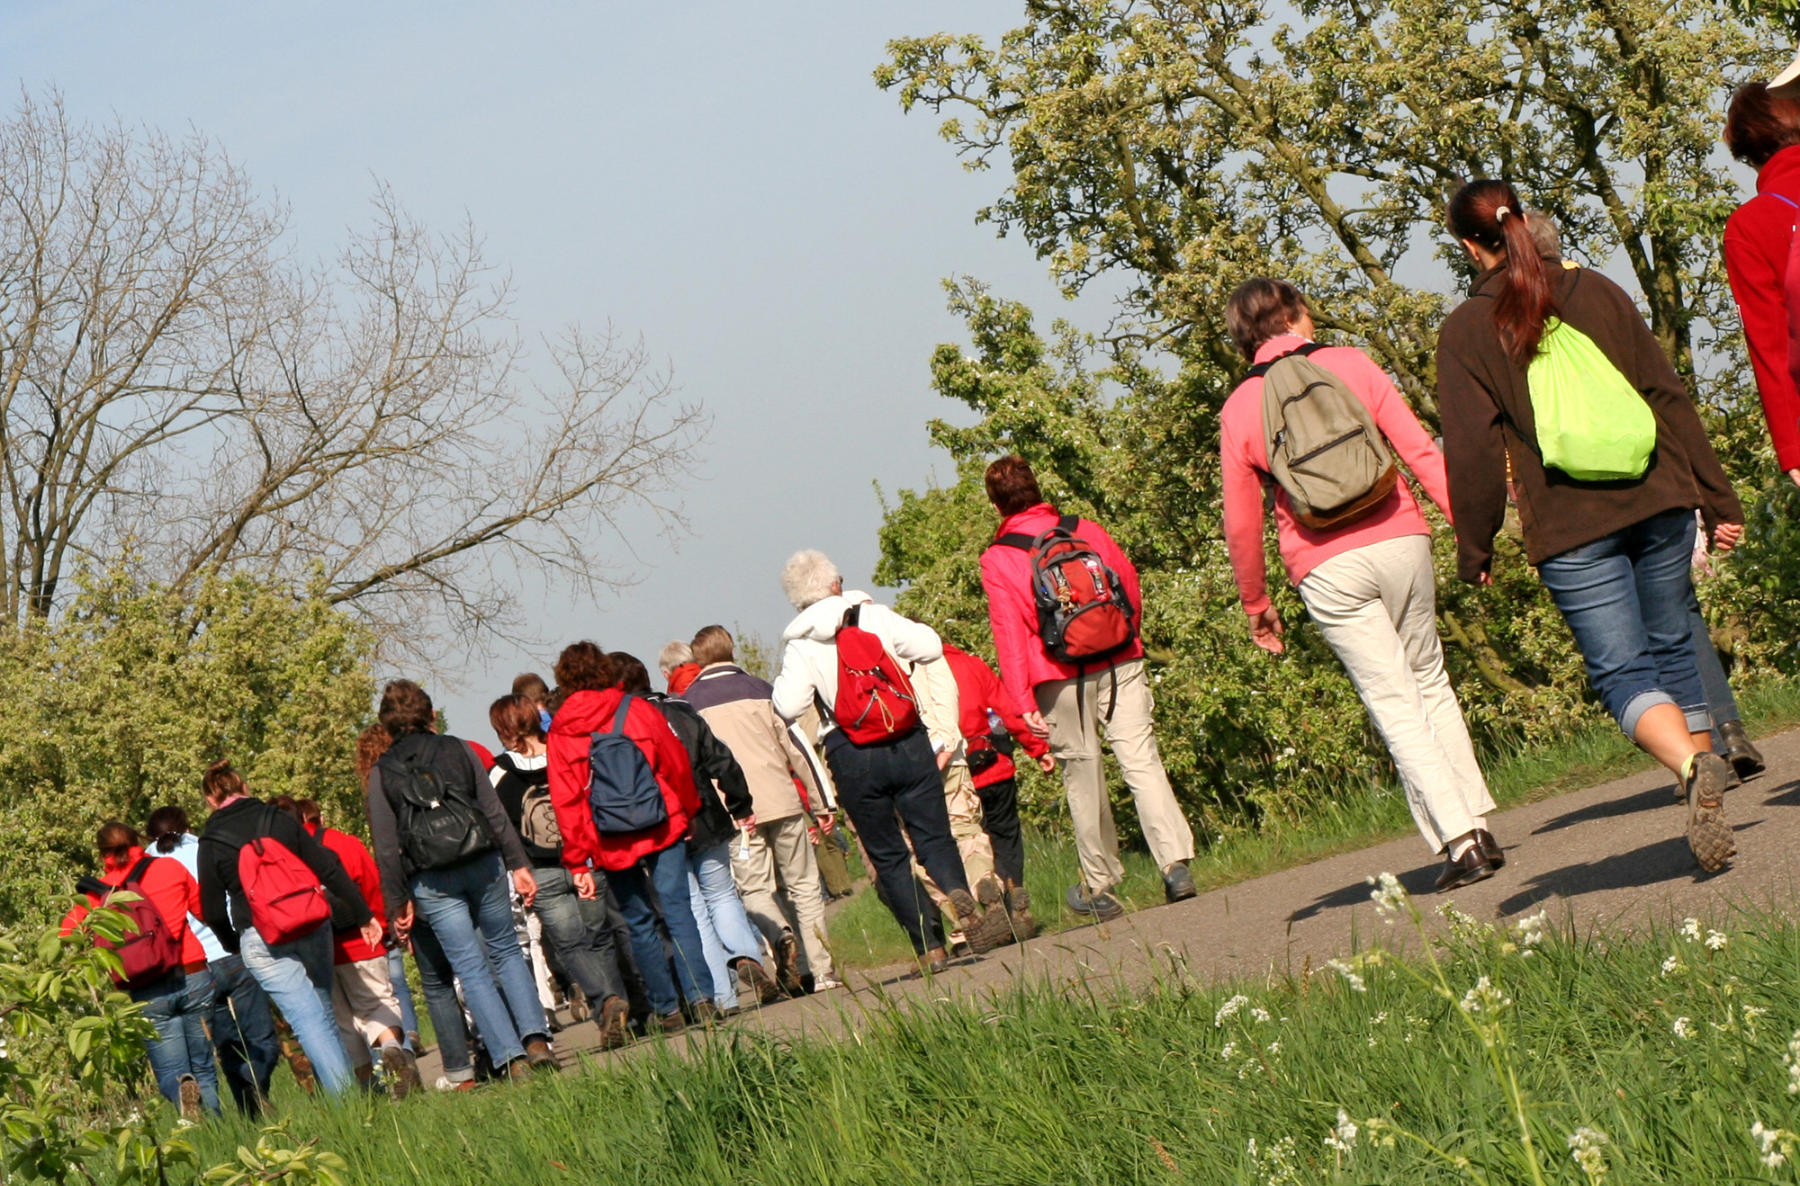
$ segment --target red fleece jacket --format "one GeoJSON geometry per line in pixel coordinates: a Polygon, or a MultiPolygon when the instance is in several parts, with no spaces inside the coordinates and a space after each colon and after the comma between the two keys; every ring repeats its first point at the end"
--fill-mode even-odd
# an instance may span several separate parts
{"type": "MultiPolygon", "coordinates": [[[[374,919],[386,929],[387,917],[379,870],[370,850],[356,837],[333,829],[308,826],[309,830],[322,845],[338,857],[351,879],[362,893],[374,919]]],[[[386,947],[365,943],[358,929],[334,932],[334,964],[357,963],[386,956],[386,947]]]]}
{"type": "Polygon", "coordinates": [[[1800,204],[1800,146],[1790,146],[1775,154],[1757,174],[1757,195],[1740,206],[1728,220],[1723,238],[1723,254],[1731,288],[1741,316],[1756,382],[1779,464],[1784,471],[1800,467],[1800,397],[1790,356],[1790,332],[1785,280],[1793,235],[1800,213],[1792,203],[1800,204]]]}
{"type": "MultiPolygon", "coordinates": [[[[180,941],[183,964],[189,967],[206,964],[205,950],[188,927],[188,914],[200,916],[201,908],[198,883],[179,861],[169,857],[154,857],[146,870],[142,884],[144,896],[155,906],[173,935],[180,941]]],[[[121,865],[116,867],[110,864],[100,873],[99,880],[110,886],[121,886],[132,868],[146,855],[144,849],[133,846],[121,865]]],[[[61,933],[67,935],[84,919],[90,909],[100,906],[100,898],[87,894],[89,906],[76,905],[62,920],[61,933]]]]}
{"type": "Polygon", "coordinates": [[[644,753],[662,791],[669,818],[656,827],[622,835],[602,835],[596,830],[590,805],[589,749],[593,733],[610,728],[623,692],[613,689],[602,691],[578,691],[569,696],[555,715],[548,738],[548,772],[550,793],[563,840],[565,866],[575,872],[595,867],[615,871],[626,869],[641,859],[681,841],[700,805],[686,750],[655,703],[638,696],[631,705],[623,729],[644,753]]]}
{"type": "MultiPolygon", "coordinates": [[[[994,711],[1022,749],[1034,759],[1048,752],[1048,742],[1031,731],[1005,694],[999,679],[983,659],[945,643],[944,654],[957,683],[960,712],[960,729],[965,740],[984,739],[990,734],[989,708],[994,711]]],[[[1011,758],[1002,753],[995,764],[984,771],[973,775],[974,785],[979,789],[1013,778],[1017,770],[1011,758]]]]}

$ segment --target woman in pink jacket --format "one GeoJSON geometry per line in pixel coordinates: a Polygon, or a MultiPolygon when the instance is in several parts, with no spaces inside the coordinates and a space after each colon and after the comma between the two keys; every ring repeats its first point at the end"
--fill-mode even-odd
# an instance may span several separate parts
{"type": "MultiPolygon", "coordinates": [[[[1437,887],[1445,890],[1487,879],[1505,860],[1487,826],[1485,816],[1494,808],[1445,668],[1435,620],[1435,581],[1428,525],[1405,479],[1365,515],[1333,530],[1313,530],[1298,520],[1284,490],[1275,486],[1274,506],[1280,554],[1308,612],[1350,676],[1392,756],[1416,823],[1431,850],[1448,858],[1437,887]]],[[[1263,491],[1271,470],[1264,434],[1262,365],[1307,349],[1314,329],[1304,297],[1286,281],[1262,278],[1246,281],[1229,297],[1226,327],[1244,356],[1259,367],[1229,397],[1220,414],[1225,536],[1253,640],[1270,653],[1281,654],[1283,625],[1266,592],[1263,491]]],[[[1329,372],[1365,405],[1387,442],[1447,517],[1450,503],[1442,456],[1388,377],[1370,357],[1351,347],[1311,347],[1306,359],[1329,372]]]]}

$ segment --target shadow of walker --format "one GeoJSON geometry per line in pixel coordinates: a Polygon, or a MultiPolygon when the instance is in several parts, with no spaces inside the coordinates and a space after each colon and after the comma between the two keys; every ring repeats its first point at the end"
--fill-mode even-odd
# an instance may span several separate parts
{"type": "MultiPolygon", "coordinates": [[[[1312,918],[1328,910],[1346,908],[1370,900],[1372,888],[1365,879],[1325,894],[1291,914],[1287,921],[1291,924],[1312,918]]],[[[1397,875],[1399,881],[1410,895],[1417,897],[1435,893],[1437,877],[1442,869],[1441,863],[1432,863],[1397,875]]]]}

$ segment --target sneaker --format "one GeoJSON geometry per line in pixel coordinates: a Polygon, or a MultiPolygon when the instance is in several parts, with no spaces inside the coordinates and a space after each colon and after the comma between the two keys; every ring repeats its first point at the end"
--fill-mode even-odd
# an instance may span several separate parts
{"type": "Polygon", "coordinates": [[[831,974],[827,974],[816,977],[814,987],[814,992],[826,992],[845,988],[845,983],[831,974]]]}
{"type": "Polygon", "coordinates": [[[694,1024],[709,1028],[721,1023],[724,1019],[724,1013],[711,998],[701,998],[690,1005],[694,1024]]]}
{"type": "Polygon", "coordinates": [[[535,1071],[560,1071],[560,1065],[548,1041],[541,1037],[532,1037],[525,1040],[526,1060],[530,1068],[535,1071]]]}
{"type": "Polygon", "coordinates": [[[1724,817],[1723,793],[1732,771],[1723,758],[1710,752],[1702,752],[1695,755],[1682,781],[1688,804],[1687,839],[1694,857],[1705,872],[1714,873],[1723,869],[1735,852],[1735,837],[1724,817]]]}
{"type": "Polygon", "coordinates": [[[1739,779],[1745,781],[1755,778],[1765,771],[1766,763],[1759,750],[1751,743],[1741,721],[1730,721],[1717,727],[1725,746],[1722,756],[1733,768],[1739,779]]]}
{"type": "Polygon", "coordinates": [[[784,932],[780,941],[776,946],[776,978],[781,989],[792,997],[803,996],[805,991],[798,971],[800,956],[798,940],[791,932],[784,932]]]}
{"type": "Polygon", "coordinates": [[[1474,834],[1477,844],[1490,865],[1497,871],[1506,865],[1506,857],[1503,849],[1492,833],[1485,829],[1475,829],[1474,834]]]}
{"type": "Polygon", "coordinates": [[[1447,847],[1446,852],[1455,848],[1457,843],[1465,839],[1473,841],[1460,858],[1447,857],[1446,864],[1435,883],[1436,889],[1441,892],[1468,886],[1492,877],[1495,870],[1478,839],[1473,834],[1458,838],[1447,847]]]}
{"type": "Polygon", "coordinates": [[[1182,860],[1170,865],[1163,873],[1166,901],[1172,903],[1196,897],[1197,889],[1187,864],[1182,860]]]}
{"type": "Polygon", "coordinates": [[[1066,896],[1066,904],[1074,913],[1093,916],[1102,922],[1109,922],[1124,916],[1125,910],[1121,903],[1108,891],[1090,892],[1085,885],[1078,883],[1070,888],[1066,896]]]}
{"type": "Polygon", "coordinates": [[[416,1057],[407,1049],[397,1044],[384,1047],[381,1051],[382,1068],[389,1081],[389,1090],[391,1098],[397,1101],[403,1099],[413,1091],[422,1087],[422,1080],[418,1070],[416,1057]]]}
{"type": "Polygon", "coordinates": [[[622,997],[615,995],[607,998],[602,1006],[598,1022],[600,1037],[600,1049],[605,1050],[619,1049],[631,1041],[629,1005],[622,997]]]}
{"type": "Polygon", "coordinates": [[[773,1004],[782,999],[783,994],[780,987],[758,960],[746,957],[737,961],[735,970],[738,983],[740,1000],[763,1005],[773,1004]]]}
{"type": "Polygon", "coordinates": [[[178,1090],[180,1115],[184,1120],[198,1121],[202,1118],[203,1108],[203,1100],[200,1087],[193,1075],[182,1075],[179,1080],[178,1090]]]}
{"type": "Polygon", "coordinates": [[[460,1081],[452,1081],[446,1076],[441,1076],[434,1082],[434,1089],[440,1091],[454,1091],[458,1092],[471,1091],[477,1087],[477,1083],[473,1078],[460,1081]]]}

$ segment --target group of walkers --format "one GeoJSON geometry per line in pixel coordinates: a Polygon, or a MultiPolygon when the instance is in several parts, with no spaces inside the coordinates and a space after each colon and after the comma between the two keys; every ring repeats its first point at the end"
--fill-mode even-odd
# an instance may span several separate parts
{"type": "MultiPolygon", "coordinates": [[[[390,681],[355,750],[372,846],[325,824],[316,802],[257,798],[227,760],[213,763],[199,788],[210,814],[197,837],[179,805],[153,811],[142,830],[109,820],[96,836],[102,865],[64,930],[119,892],[138,929],[118,945],[121,981],[158,1031],[149,1058],[160,1091],[191,1115],[220,1108],[219,1072],[239,1106],[255,1112],[285,1051],[302,1079],[333,1095],[381,1082],[397,1097],[419,1087],[419,1033],[404,955],[411,955],[452,1090],[555,1068],[556,998],[597,1023],[603,1047],[716,1021],[739,1008],[842,987],[825,926],[825,901],[846,888],[847,831],[924,968],[937,972],[961,949],[977,956],[1034,935],[1014,762],[1061,772],[1081,872],[1066,905],[1102,922],[1122,915],[1118,843],[1101,742],[1111,749],[1170,902],[1194,896],[1194,842],[1157,749],[1137,570],[1103,526],[1053,507],[1025,459],[1006,455],[984,477],[997,522],[980,564],[998,669],[845,583],[823,552],[794,554],[780,576],[794,609],[773,685],[739,664],[730,632],[712,625],[660,653],[661,692],[641,660],[582,640],[561,650],[551,683],[528,673],[489,707],[497,752],[439,731],[432,699],[411,680],[390,681]]],[[[1280,278],[1247,280],[1229,298],[1225,325],[1251,369],[1219,413],[1225,539],[1254,642],[1279,655],[1285,626],[1267,590],[1263,529],[1272,510],[1282,561],[1308,616],[1346,669],[1391,755],[1416,823],[1450,890],[1490,877],[1507,859],[1487,820],[1494,807],[1448,674],[1436,625],[1431,533],[1414,482],[1454,526],[1462,580],[1491,584],[1495,540],[1514,511],[1527,558],[1569,626],[1597,695],[1628,737],[1677,775],[1691,851],[1704,871],[1721,870],[1736,850],[1724,793],[1761,770],[1700,611],[1691,572],[1699,557],[1737,544],[1745,517],[1682,380],[1627,292],[1562,256],[1556,225],[1502,180],[1474,180],[1453,194],[1446,224],[1479,273],[1440,331],[1437,362],[1442,438],[1434,441],[1378,364],[1355,347],[1318,344],[1306,296],[1280,278]]],[[[1730,219],[1725,254],[1780,465],[1800,484],[1800,314],[1786,299],[1800,188],[1800,82],[1740,87],[1725,132],[1731,152],[1759,169],[1758,194],[1730,219]]]]}

